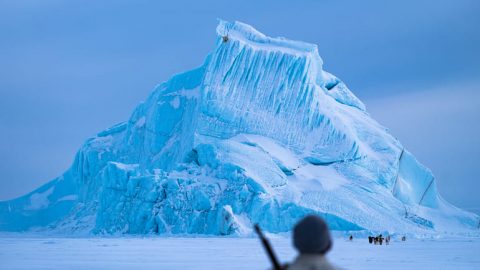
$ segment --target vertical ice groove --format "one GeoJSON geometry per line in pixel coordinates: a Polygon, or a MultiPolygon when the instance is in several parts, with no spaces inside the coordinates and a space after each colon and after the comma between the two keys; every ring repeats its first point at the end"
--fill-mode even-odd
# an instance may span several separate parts
{"type": "Polygon", "coordinates": [[[433,176],[430,182],[426,188],[425,189],[421,197],[419,202],[417,203],[421,205],[425,197],[425,196],[431,187],[434,182],[434,179],[433,176]]]}

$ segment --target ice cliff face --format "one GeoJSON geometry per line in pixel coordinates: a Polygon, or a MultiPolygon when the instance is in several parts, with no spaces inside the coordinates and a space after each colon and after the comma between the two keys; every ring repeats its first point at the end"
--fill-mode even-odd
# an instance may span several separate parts
{"type": "Polygon", "coordinates": [[[478,216],[458,209],[445,202],[438,194],[432,173],[422,165],[388,132],[368,115],[362,102],[338,78],[322,70],[322,62],[315,45],[265,36],[249,26],[238,22],[222,22],[218,26],[216,47],[200,68],[175,76],[155,89],[145,102],[137,107],[128,121],[103,131],[87,141],[79,151],[71,168],[63,175],[21,198],[0,203],[0,229],[17,231],[40,227],[64,232],[83,231],[115,233],[167,233],[240,234],[249,232],[252,223],[258,223],[267,230],[273,232],[288,231],[299,218],[308,213],[316,213],[324,217],[332,229],[408,232],[476,230],[479,222],[478,216]]]}

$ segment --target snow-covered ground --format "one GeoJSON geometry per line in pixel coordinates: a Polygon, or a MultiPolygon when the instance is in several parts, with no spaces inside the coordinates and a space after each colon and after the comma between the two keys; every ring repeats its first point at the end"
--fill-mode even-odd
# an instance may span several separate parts
{"type": "MultiPolygon", "coordinates": [[[[69,238],[41,237],[29,235],[0,235],[0,269],[168,269],[266,269],[270,266],[258,239],[254,238],[173,238],[157,237],[87,238],[69,238]]],[[[351,269],[480,269],[480,238],[409,239],[405,242],[395,241],[388,246],[371,246],[366,239],[356,239],[352,242],[336,237],[333,249],[329,256],[330,260],[340,266],[351,269]]],[[[274,236],[271,240],[278,255],[283,262],[295,257],[295,252],[291,246],[290,238],[274,236]]]]}

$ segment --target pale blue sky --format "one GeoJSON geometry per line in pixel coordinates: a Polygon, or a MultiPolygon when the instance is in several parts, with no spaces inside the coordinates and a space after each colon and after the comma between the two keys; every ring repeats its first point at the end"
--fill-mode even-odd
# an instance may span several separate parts
{"type": "Polygon", "coordinates": [[[269,36],[281,36],[317,44],[326,70],[338,76],[366,103],[374,117],[390,129],[437,177],[440,192],[448,200],[459,206],[471,209],[480,208],[480,198],[477,194],[480,184],[476,168],[480,161],[480,97],[479,93],[480,79],[480,1],[469,0],[347,1],[338,0],[300,1],[60,1],[0,1],[0,161],[0,200],[19,196],[59,175],[70,166],[76,151],[85,139],[114,124],[126,120],[135,106],[145,98],[155,85],[168,79],[171,75],[199,66],[214,44],[216,19],[237,20],[249,23],[269,36]]]}

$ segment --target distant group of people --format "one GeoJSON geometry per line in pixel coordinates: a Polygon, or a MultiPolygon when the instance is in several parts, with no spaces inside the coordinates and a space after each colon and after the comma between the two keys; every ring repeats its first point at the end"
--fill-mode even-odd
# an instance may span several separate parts
{"type": "Polygon", "coordinates": [[[385,238],[381,233],[380,235],[376,236],[370,236],[369,235],[368,240],[370,244],[378,245],[376,244],[382,245],[385,240],[385,242],[386,245],[389,245],[391,238],[388,234],[385,238]]]}
{"type": "MultiPolygon", "coordinates": [[[[377,235],[379,236],[368,236],[368,240],[370,244],[379,245],[383,245],[381,244],[385,243],[385,245],[389,245],[389,244],[391,241],[391,237],[392,236],[388,235],[385,237],[384,238],[382,234],[377,235]]],[[[350,240],[348,241],[353,241],[353,235],[350,235],[348,239],[350,240]]],[[[406,236],[402,236],[401,239],[401,241],[406,241],[406,236]]]]}
{"type": "MultiPolygon", "coordinates": [[[[368,240],[370,244],[378,245],[376,244],[382,245],[384,241],[385,241],[386,246],[387,244],[388,246],[391,241],[391,237],[392,236],[388,235],[385,237],[381,234],[377,236],[370,236],[369,235],[368,240]]],[[[402,236],[401,239],[401,241],[406,241],[406,236],[402,236]]]]}

